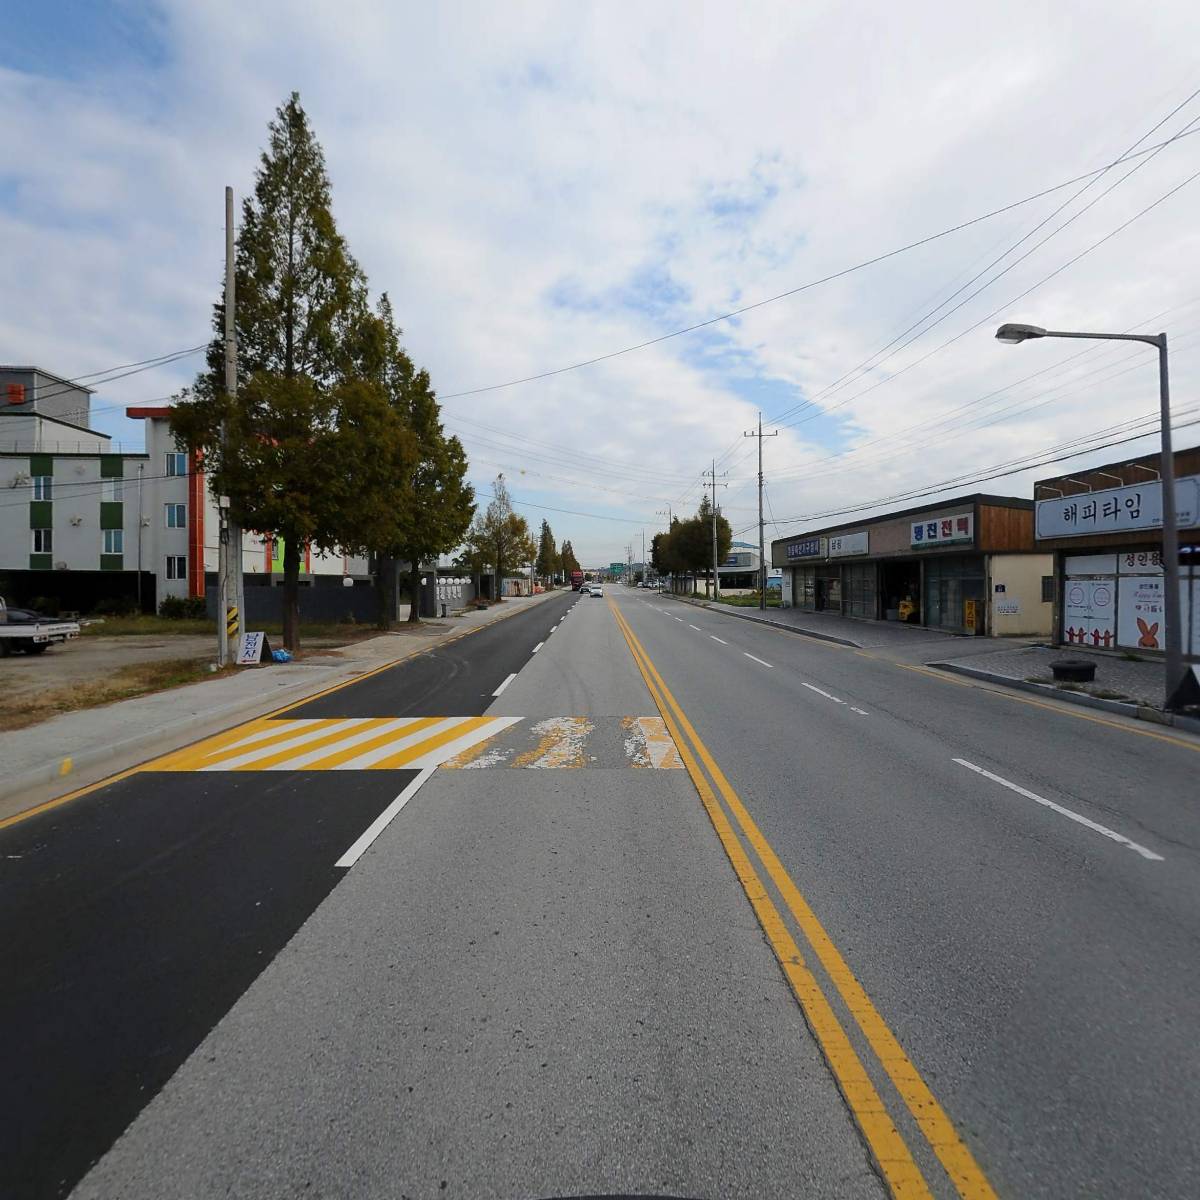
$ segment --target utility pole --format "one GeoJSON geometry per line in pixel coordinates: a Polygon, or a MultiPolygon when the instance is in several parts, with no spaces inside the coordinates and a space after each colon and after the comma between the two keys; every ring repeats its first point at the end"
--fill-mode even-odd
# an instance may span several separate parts
{"type": "MultiPolygon", "coordinates": [[[[744,437],[758,437],[758,513],[760,564],[759,573],[759,609],[765,611],[765,595],[767,576],[767,566],[765,560],[765,541],[763,503],[764,495],[763,450],[762,440],[764,436],[762,429],[761,410],[758,414],[758,424],[757,431],[744,432],[744,437]]],[[[779,436],[777,430],[765,436],[779,436]]]]}
{"type": "MultiPolygon", "coordinates": [[[[717,485],[716,462],[714,458],[711,472],[705,472],[706,475],[711,475],[712,497],[712,534],[713,576],[712,599],[719,599],[718,550],[716,490],[717,485]]],[[[726,483],[720,486],[728,486],[726,483]]]]}
{"type": "MultiPolygon", "coordinates": [[[[673,514],[670,505],[667,510],[656,510],[655,515],[666,515],[668,518],[667,535],[670,536],[673,514]]],[[[670,584],[673,594],[675,590],[675,574],[671,571],[670,576],[671,583],[670,584]]],[[[657,577],[661,580],[661,574],[657,577]]]]}

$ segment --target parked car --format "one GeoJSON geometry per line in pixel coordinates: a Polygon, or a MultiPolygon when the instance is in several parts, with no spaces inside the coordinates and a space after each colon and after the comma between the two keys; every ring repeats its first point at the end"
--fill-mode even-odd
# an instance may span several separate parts
{"type": "Polygon", "coordinates": [[[61,621],[30,610],[6,607],[4,600],[0,597],[0,656],[6,656],[15,650],[33,654],[43,653],[51,643],[61,643],[79,636],[80,628],[77,622],[61,621]]]}

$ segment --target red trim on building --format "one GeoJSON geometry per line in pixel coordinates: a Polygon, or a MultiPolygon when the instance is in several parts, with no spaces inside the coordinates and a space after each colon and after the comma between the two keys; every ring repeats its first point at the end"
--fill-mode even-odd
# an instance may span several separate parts
{"type": "Polygon", "coordinates": [[[305,546],[305,573],[311,573],[311,548],[307,543],[305,546]]]}
{"type": "Polygon", "coordinates": [[[126,416],[131,419],[168,418],[171,410],[169,406],[135,406],[125,408],[126,416]]]}
{"type": "Polygon", "coordinates": [[[192,516],[188,528],[188,594],[192,597],[205,597],[204,553],[205,479],[202,469],[202,460],[200,452],[193,452],[191,459],[191,469],[188,479],[188,507],[192,516]]]}
{"type": "Polygon", "coordinates": [[[264,544],[264,570],[269,576],[272,572],[274,549],[274,539],[268,535],[263,538],[264,544]]]}

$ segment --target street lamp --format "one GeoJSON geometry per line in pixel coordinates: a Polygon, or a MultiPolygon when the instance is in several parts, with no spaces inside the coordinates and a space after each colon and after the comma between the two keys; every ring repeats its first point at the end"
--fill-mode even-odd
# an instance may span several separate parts
{"type": "Polygon", "coordinates": [[[1165,621],[1164,643],[1166,676],[1164,708],[1170,709],[1184,679],[1182,643],[1177,514],[1175,495],[1175,480],[1171,430],[1167,338],[1165,332],[1154,335],[1047,330],[1038,326],[1011,323],[1000,326],[995,335],[997,340],[1010,344],[1048,337],[1094,340],[1120,340],[1141,342],[1156,347],[1159,359],[1161,463],[1161,483],[1163,522],[1164,613],[1165,621]]]}

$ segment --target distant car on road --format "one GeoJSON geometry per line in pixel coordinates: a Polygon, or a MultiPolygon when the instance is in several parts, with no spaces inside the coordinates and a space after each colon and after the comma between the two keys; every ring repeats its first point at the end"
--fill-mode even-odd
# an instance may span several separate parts
{"type": "Polygon", "coordinates": [[[600,583],[593,583],[587,589],[592,596],[603,596],[603,585],[600,583]]]}
{"type": "Polygon", "coordinates": [[[581,583],[578,589],[581,595],[589,594],[593,585],[586,583],[581,583]]]}

